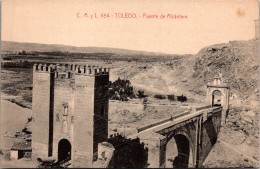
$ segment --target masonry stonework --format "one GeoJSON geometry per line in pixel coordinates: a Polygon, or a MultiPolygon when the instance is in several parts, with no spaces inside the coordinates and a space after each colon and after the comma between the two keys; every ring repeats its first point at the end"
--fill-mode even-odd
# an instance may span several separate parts
{"type": "Polygon", "coordinates": [[[65,152],[65,156],[68,156],[71,160],[72,167],[92,167],[93,162],[97,157],[97,153],[98,143],[107,141],[108,133],[108,97],[106,94],[107,88],[107,84],[109,81],[109,69],[95,67],[76,65],[34,65],[33,74],[33,102],[32,106],[33,114],[32,154],[34,159],[53,157],[57,160],[61,160],[62,154],[62,144],[64,139],[72,147],[65,152]]]}
{"type": "Polygon", "coordinates": [[[113,156],[109,150],[101,146],[99,150],[99,154],[103,154],[110,153],[111,162],[107,161],[105,166],[128,167],[133,167],[164,168],[169,160],[167,156],[170,150],[169,146],[173,146],[170,140],[174,139],[178,150],[178,154],[173,160],[171,165],[175,168],[201,167],[208,154],[216,142],[223,118],[228,110],[229,98],[228,96],[229,88],[222,80],[222,74],[215,75],[214,81],[208,84],[207,106],[190,108],[180,116],[175,116],[137,129],[137,133],[126,139],[121,136],[112,137],[108,140],[108,117],[109,101],[107,93],[109,78],[109,70],[101,68],[95,67],[75,65],[34,65],[33,74],[33,102],[32,106],[33,114],[32,149],[32,157],[35,159],[56,159],[56,162],[70,160],[71,167],[88,168],[95,167],[95,162],[100,161],[98,154],[98,143],[109,145],[105,142],[110,142],[113,146],[113,156]],[[214,99],[213,92],[220,89],[222,96],[221,105],[214,105],[214,99]]]}
{"type": "Polygon", "coordinates": [[[222,116],[222,124],[225,124],[226,116],[227,116],[227,112],[229,108],[229,88],[228,83],[223,81],[222,77],[222,73],[220,72],[218,72],[215,76],[213,81],[212,82],[208,82],[207,87],[207,93],[206,102],[211,105],[214,106],[214,92],[216,91],[220,91],[221,95],[221,106],[223,107],[222,116]]]}

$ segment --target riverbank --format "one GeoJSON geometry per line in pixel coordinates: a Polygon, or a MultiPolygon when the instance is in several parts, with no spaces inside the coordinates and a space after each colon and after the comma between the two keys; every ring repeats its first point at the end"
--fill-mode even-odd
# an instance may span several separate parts
{"type": "Polygon", "coordinates": [[[14,133],[20,131],[24,128],[28,118],[32,116],[32,112],[30,109],[24,108],[8,101],[3,99],[3,95],[1,98],[1,149],[10,149],[13,144],[17,139],[18,138],[11,138],[16,134],[14,133]]]}

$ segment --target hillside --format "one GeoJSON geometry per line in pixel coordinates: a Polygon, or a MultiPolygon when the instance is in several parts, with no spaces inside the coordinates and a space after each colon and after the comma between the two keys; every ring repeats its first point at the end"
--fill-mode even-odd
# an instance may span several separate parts
{"type": "Polygon", "coordinates": [[[165,94],[173,94],[178,95],[183,94],[187,96],[189,100],[193,99],[197,102],[205,102],[206,89],[207,79],[213,78],[216,70],[220,69],[223,75],[224,80],[229,81],[230,91],[230,105],[226,123],[222,128],[217,143],[203,165],[207,168],[240,167],[238,168],[253,167],[259,167],[255,161],[259,161],[259,66],[258,45],[259,41],[253,40],[247,41],[234,41],[224,44],[219,44],[206,47],[200,50],[196,55],[189,57],[176,58],[166,63],[155,64],[124,66],[124,68],[116,68],[113,72],[117,75],[128,78],[135,87],[141,88],[151,95],[156,93],[165,94]]]}
{"type": "MultiPolygon", "coordinates": [[[[155,63],[129,63],[123,63],[116,62],[108,66],[112,68],[111,77],[110,77],[112,81],[119,77],[129,79],[134,86],[145,90],[150,93],[171,94],[179,95],[184,94],[192,98],[202,101],[206,93],[205,87],[208,79],[213,77],[216,70],[220,69],[223,75],[223,78],[229,82],[232,98],[239,98],[243,100],[258,99],[258,75],[259,69],[258,60],[258,42],[255,40],[250,40],[248,41],[232,41],[228,43],[209,46],[202,49],[195,55],[163,55],[170,57],[166,62],[162,61],[155,63]]],[[[143,55],[160,58],[161,53],[157,53],[126,50],[122,49],[87,47],[86,48],[60,45],[51,45],[31,43],[23,43],[2,41],[2,50],[17,51],[27,50],[48,51],[54,51],[85,52],[113,52],[118,54],[113,55],[115,58],[121,55],[137,57],[143,57],[143,55]]]]}
{"type": "Polygon", "coordinates": [[[223,75],[224,80],[229,81],[230,91],[230,110],[227,127],[242,131],[249,135],[254,135],[258,132],[259,96],[259,78],[258,74],[259,70],[258,47],[258,41],[254,40],[250,40],[248,41],[233,41],[226,44],[221,44],[209,46],[204,48],[194,56],[190,57],[186,57],[176,58],[166,63],[143,64],[118,66],[113,69],[112,72],[111,81],[118,77],[129,79],[135,88],[144,89],[149,95],[160,94],[166,95],[170,94],[179,95],[184,94],[191,100],[195,100],[195,102],[205,102],[207,79],[213,78],[216,70],[220,69],[223,75]]]}
{"type": "Polygon", "coordinates": [[[202,49],[196,55],[188,57],[177,57],[166,63],[150,65],[152,64],[142,65],[134,65],[126,66],[123,68],[118,68],[114,70],[115,74],[121,76],[126,75],[131,81],[139,86],[143,86],[146,88],[156,89],[163,93],[176,92],[178,93],[183,92],[201,95],[205,95],[206,93],[205,87],[208,79],[212,79],[216,71],[220,69],[223,75],[224,80],[228,81],[231,89],[231,96],[238,97],[245,99],[258,93],[258,75],[259,69],[258,60],[258,43],[254,39],[249,41],[234,41],[224,44],[213,45],[202,49]]]}
{"type": "MultiPolygon", "coordinates": [[[[213,78],[214,72],[218,69],[220,69],[223,75],[224,80],[228,81],[230,88],[230,107],[226,124],[224,127],[227,131],[231,130],[244,133],[252,141],[249,141],[252,146],[257,146],[259,143],[258,137],[259,129],[259,54],[258,50],[259,41],[253,40],[247,41],[232,41],[226,44],[213,45],[208,47],[203,48],[200,52],[193,57],[193,65],[192,72],[190,75],[193,82],[188,85],[194,89],[205,90],[205,78],[213,78]]],[[[234,139],[231,143],[232,145],[236,137],[234,134],[234,139]]]]}
{"type": "Polygon", "coordinates": [[[100,47],[79,47],[66,45],[54,44],[48,44],[32,43],[18,42],[6,41],[2,41],[1,44],[2,52],[5,53],[9,53],[20,52],[24,50],[27,51],[48,52],[58,52],[56,51],[62,52],[77,53],[81,53],[98,54],[96,53],[105,54],[112,54],[117,56],[134,57],[150,57],[155,58],[153,57],[167,58],[171,58],[180,55],[175,55],[162,53],[150,52],[133,50],[121,49],[116,48],[100,47]]]}
{"type": "Polygon", "coordinates": [[[245,99],[253,94],[258,93],[258,83],[259,79],[258,75],[259,69],[258,61],[259,63],[258,48],[258,44],[256,40],[252,40],[248,41],[232,41],[227,44],[223,44],[215,45],[203,48],[200,52],[193,57],[194,61],[192,77],[194,79],[196,79],[195,83],[198,88],[202,85],[206,78],[212,78],[216,70],[220,69],[222,73],[225,80],[228,81],[232,92],[239,97],[245,99]]]}

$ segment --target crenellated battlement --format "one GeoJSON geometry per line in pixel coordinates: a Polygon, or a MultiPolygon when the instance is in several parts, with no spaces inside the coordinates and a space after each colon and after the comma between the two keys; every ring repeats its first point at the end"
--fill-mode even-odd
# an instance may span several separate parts
{"type": "Polygon", "coordinates": [[[34,64],[33,69],[34,71],[43,72],[52,72],[56,69],[55,68],[51,63],[51,65],[43,64],[34,64]]]}
{"type": "Polygon", "coordinates": [[[105,68],[97,66],[84,65],[72,64],[47,64],[34,64],[33,69],[36,72],[54,72],[55,74],[55,78],[59,78],[61,74],[62,76],[60,77],[71,78],[74,76],[72,75],[91,75],[95,76],[100,75],[108,75],[110,70],[109,68],[105,68]]]}
{"type": "Polygon", "coordinates": [[[108,90],[106,86],[109,82],[109,69],[97,66],[78,64],[64,64],[39,63],[33,65],[33,100],[32,106],[33,116],[35,119],[33,126],[32,151],[33,159],[50,157],[54,157],[58,160],[64,160],[71,156],[71,165],[84,168],[92,167],[93,163],[93,159],[97,159],[98,155],[98,143],[106,142],[108,137],[108,111],[109,99],[106,94],[108,90]],[[85,140],[93,140],[90,142],[85,140]],[[88,118],[92,116],[94,118],[88,118]],[[65,147],[70,147],[69,149],[65,147]]]}

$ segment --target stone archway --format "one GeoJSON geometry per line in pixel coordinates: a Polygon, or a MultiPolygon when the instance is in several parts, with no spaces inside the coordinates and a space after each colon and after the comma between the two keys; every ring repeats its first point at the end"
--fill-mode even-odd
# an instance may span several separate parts
{"type": "Polygon", "coordinates": [[[221,91],[219,90],[213,90],[211,95],[212,97],[211,101],[212,99],[212,106],[222,106],[223,104],[223,95],[221,91]]]}
{"type": "Polygon", "coordinates": [[[66,139],[62,139],[59,141],[58,148],[58,161],[61,162],[65,162],[70,160],[71,158],[71,146],[70,142],[66,139]]]}
{"type": "Polygon", "coordinates": [[[192,147],[193,147],[186,135],[181,134],[177,134],[171,137],[170,137],[166,145],[166,158],[165,167],[168,168],[192,168],[194,167],[193,160],[193,151],[192,147]]]}

